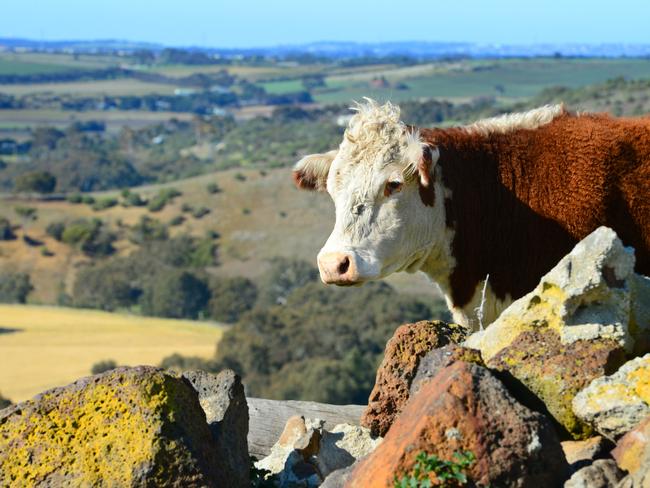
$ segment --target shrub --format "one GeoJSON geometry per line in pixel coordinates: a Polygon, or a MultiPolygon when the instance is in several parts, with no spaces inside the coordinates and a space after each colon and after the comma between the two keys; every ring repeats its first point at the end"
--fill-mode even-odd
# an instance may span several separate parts
{"type": "Polygon", "coordinates": [[[237,181],[241,181],[242,182],[247,180],[247,177],[242,173],[238,172],[236,173],[235,173],[234,177],[237,181]]]}
{"type": "Polygon", "coordinates": [[[179,215],[174,217],[169,221],[168,225],[173,226],[177,226],[182,225],[185,221],[185,217],[181,215],[179,215]]]}
{"type": "Polygon", "coordinates": [[[112,244],[116,240],[116,236],[105,229],[101,220],[96,219],[89,220],[80,220],[66,226],[61,236],[61,241],[69,245],[78,246],[81,251],[85,254],[92,257],[99,257],[111,255],[116,251],[112,244]]]}
{"type": "Polygon", "coordinates": [[[185,213],[188,213],[193,211],[193,207],[189,204],[187,203],[183,203],[181,207],[181,211],[185,213]]]}
{"type": "Polygon", "coordinates": [[[10,406],[12,405],[12,403],[9,399],[5,398],[1,393],[0,395],[0,410],[10,406]]]}
{"type": "Polygon", "coordinates": [[[171,202],[175,198],[183,194],[180,191],[174,188],[167,188],[159,191],[149,202],[147,206],[148,210],[152,212],[156,212],[161,211],[165,207],[167,203],[171,202]]]}
{"type": "Polygon", "coordinates": [[[117,363],[111,359],[106,359],[108,360],[103,360],[96,363],[92,365],[91,370],[91,374],[95,375],[110,371],[117,367],[117,363]]]}
{"type": "Polygon", "coordinates": [[[216,264],[217,245],[213,241],[211,237],[207,236],[206,238],[202,239],[197,242],[193,241],[192,243],[193,247],[189,264],[193,267],[207,267],[216,264]]]}
{"type": "Polygon", "coordinates": [[[17,272],[15,273],[10,273],[0,274],[0,303],[25,303],[28,295],[33,289],[29,275],[21,272],[17,272]]]}
{"type": "Polygon", "coordinates": [[[86,204],[87,205],[93,205],[95,202],[95,198],[91,195],[85,195],[83,196],[82,197],[82,203],[86,204]]]}
{"type": "Polygon", "coordinates": [[[33,207],[16,206],[14,209],[15,213],[22,219],[26,221],[33,220],[37,220],[37,209],[33,207]]]}
{"type": "Polygon", "coordinates": [[[201,218],[211,212],[210,211],[207,207],[200,207],[198,208],[193,210],[192,212],[192,216],[197,219],[201,219],[201,218]]]}
{"type": "Polygon", "coordinates": [[[91,206],[94,211],[99,211],[107,209],[116,206],[118,202],[117,198],[113,197],[105,197],[98,200],[91,206]]]}
{"type": "Polygon", "coordinates": [[[141,245],[148,242],[168,239],[168,234],[167,227],[160,221],[147,216],[142,216],[137,224],[136,224],[130,228],[129,240],[134,243],[141,245]]]}
{"type": "Polygon", "coordinates": [[[42,247],[44,248],[41,248],[41,255],[45,257],[51,257],[55,255],[55,254],[46,247],[42,247]]]}
{"type": "Polygon", "coordinates": [[[184,356],[176,353],[164,358],[161,363],[160,367],[180,372],[200,369],[209,371],[214,368],[212,360],[194,356],[184,356]]]}
{"type": "Polygon", "coordinates": [[[13,231],[13,229],[9,220],[5,218],[0,218],[0,241],[9,240],[14,240],[16,237],[13,231]]]}
{"type": "Polygon", "coordinates": [[[51,193],[56,186],[56,177],[46,171],[35,171],[20,175],[16,178],[15,187],[18,192],[25,192],[51,193]]]}
{"type": "Polygon", "coordinates": [[[229,323],[237,322],[242,315],[253,308],[257,299],[258,291],[256,285],[251,281],[242,277],[235,277],[233,278],[213,278],[209,284],[212,297],[209,302],[208,308],[210,317],[216,320],[229,323]]]}
{"type": "Polygon", "coordinates": [[[215,194],[221,192],[221,188],[219,186],[216,182],[211,182],[213,183],[209,183],[206,187],[207,191],[211,194],[215,194]]]}
{"type": "Polygon", "coordinates": [[[66,195],[66,200],[70,203],[77,204],[82,203],[83,199],[82,195],[78,193],[76,193],[72,194],[66,195]]]}
{"type": "Polygon", "coordinates": [[[454,461],[449,461],[443,460],[434,455],[429,455],[425,452],[420,452],[417,456],[412,469],[399,480],[396,475],[394,481],[394,488],[410,488],[419,487],[442,486],[451,488],[463,486],[467,485],[469,481],[466,472],[469,467],[475,462],[475,456],[470,451],[463,453],[457,452],[453,453],[454,461]]]}
{"type": "Polygon", "coordinates": [[[64,232],[66,227],[64,222],[60,221],[55,222],[51,222],[46,228],[46,233],[57,241],[61,241],[64,232]]]}
{"type": "Polygon", "coordinates": [[[128,191],[122,192],[123,200],[123,205],[127,207],[140,207],[146,205],[147,203],[138,193],[132,192],[128,191]]]}

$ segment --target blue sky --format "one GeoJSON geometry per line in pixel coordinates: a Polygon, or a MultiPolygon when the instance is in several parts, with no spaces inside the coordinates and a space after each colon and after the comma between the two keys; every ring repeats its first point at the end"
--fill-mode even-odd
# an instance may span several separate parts
{"type": "Polygon", "coordinates": [[[518,44],[568,42],[598,43],[603,42],[650,43],[650,0],[548,0],[531,2],[526,0],[412,0],[404,1],[302,0],[243,0],[3,0],[0,37],[25,37],[37,39],[87,39],[110,38],[158,42],[170,45],[195,45],[229,47],[244,47],[299,43],[321,40],[345,40],[367,42],[404,40],[451,41],[518,44]]]}

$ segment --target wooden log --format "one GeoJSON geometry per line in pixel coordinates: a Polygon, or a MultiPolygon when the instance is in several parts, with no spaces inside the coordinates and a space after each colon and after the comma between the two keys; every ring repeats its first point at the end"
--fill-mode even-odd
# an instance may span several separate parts
{"type": "Polygon", "coordinates": [[[338,424],[345,423],[359,425],[361,416],[366,407],[362,405],[336,405],[302,401],[283,401],[254,398],[247,398],[249,417],[248,449],[250,454],[259,459],[268,455],[281,434],[288,418],[298,415],[311,419],[319,419],[325,421],[324,428],[329,430],[338,424]]]}

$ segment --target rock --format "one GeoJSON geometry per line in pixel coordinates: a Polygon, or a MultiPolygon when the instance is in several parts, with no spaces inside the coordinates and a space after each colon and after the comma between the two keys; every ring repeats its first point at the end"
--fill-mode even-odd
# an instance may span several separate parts
{"type": "Polygon", "coordinates": [[[440,348],[429,351],[420,361],[417,367],[415,376],[411,382],[409,389],[409,397],[413,396],[417,393],[424,382],[436,376],[441,370],[457,361],[463,361],[483,365],[482,359],[479,351],[466,348],[452,343],[440,348]]]}
{"type": "Polygon", "coordinates": [[[522,332],[512,343],[490,359],[486,365],[492,369],[512,375],[515,381],[507,377],[501,378],[514,393],[521,383],[540,400],[553,419],[575,439],[589,438],[593,433],[593,427],[576,416],[572,407],[572,399],[594,379],[613,372],[625,361],[624,351],[617,342],[611,339],[603,339],[594,341],[580,340],[571,344],[563,345],[556,330],[543,328],[541,329],[522,332]]]}
{"type": "Polygon", "coordinates": [[[200,403],[215,440],[216,449],[227,479],[232,480],[233,486],[250,486],[250,460],[247,443],[248,427],[248,409],[244,389],[239,376],[233,370],[225,370],[216,375],[200,370],[184,372],[182,376],[190,382],[198,394],[200,403]]]}
{"type": "Polygon", "coordinates": [[[585,467],[574,473],[568,481],[564,484],[564,488],[606,488],[615,487],[619,481],[623,479],[625,475],[618,467],[615,461],[610,459],[601,459],[596,461],[590,465],[585,467]]]}
{"type": "Polygon", "coordinates": [[[641,467],[641,463],[646,455],[650,455],[650,417],[646,417],[637,427],[626,434],[617,442],[616,447],[611,453],[620,468],[634,475],[641,467]]]}
{"type": "Polygon", "coordinates": [[[47,391],[29,400],[0,411],[0,486],[157,486],[164,487],[233,486],[221,468],[221,460],[214,446],[212,436],[196,393],[187,381],[170,375],[157,368],[140,366],[135,368],[119,368],[100,375],[84,378],[67,386],[47,391]]]}
{"type": "Polygon", "coordinates": [[[535,486],[558,486],[568,475],[568,467],[557,436],[550,421],[543,416],[519,404],[489,370],[478,365],[459,361],[445,368],[429,381],[423,383],[419,391],[408,403],[376,450],[360,462],[348,479],[348,487],[392,487],[395,476],[400,478],[412,469],[416,456],[422,451],[450,461],[454,453],[470,451],[477,458],[468,471],[469,478],[481,485],[522,487],[535,486]]]}
{"type": "Polygon", "coordinates": [[[317,464],[322,475],[325,477],[329,476],[332,472],[352,465],[356,460],[365,456],[373,451],[381,443],[382,438],[372,436],[369,429],[363,427],[346,424],[341,424],[336,426],[330,431],[324,431],[317,456],[317,464]]]}
{"type": "Polygon", "coordinates": [[[361,425],[370,429],[373,435],[383,436],[388,430],[394,419],[401,411],[408,399],[412,379],[415,377],[418,365],[421,359],[430,351],[448,344],[461,342],[467,334],[467,329],[455,324],[449,324],[439,321],[421,321],[416,323],[402,325],[395,332],[393,336],[387,343],[383,360],[378,370],[374,387],[369,397],[369,403],[361,419],[361,425]]]}
{"type": "Polygon", "coordinates": [[[541,280],[538,286],[530,293],[512,303],[495,322],[482,331],[473,334],[466,340],[466,346],[481,350],[484,360],[488,361],[506,347],[513,343],[522,332],[543,328],[551,329],[559,334],[561,343],[567,345],[580,340],[592,341],[609,340],[617,342],[629,352],[633,352],[635,339],[631,333],[639,337],[639,344],[645,343],[650,327],[650,320],[642,324],[644,311],[649,307],[650,295],[643,296],[646,282],[633,273],[635,259],[633,249],[624,247],[614,231],[605,227],[600,227],[584,239],[548,273],[541,280]],[[645,303],[632,304],[633,295],[636,301],[645,303]],[[630,328],[630,318],[635,325],[630,328]]]}
{"type": "Polygon", "coordinates": [[[631,301],[632,305],[629,328],[632,336],[636,338],[634,354],[637,356],[650,352],[650,277],[635,274],[631,283],[631,301]]]}
{"type": "Polygon", "coordinates": [[[301,445],[309,445],[309,441],[306,442],[304,438],[310,438],[315,435],[314,429],[307,427],[304,417],[299,416],[289,418],[281,435],[268,456],[255,463],[257,468],[267,470],[274,474],[280,473],[285,469],[285,465],[291,453],[296,449],[294,445],[302,440],[301,445]]]}
{"type": "Polygon", "coordinates": [[[279,475],[279,487],[308,486],[317,486],[332,472],[351,465],[359,458],[368,454],[381,442],[381,438],[372,438],[368,429],[358,426],[346,424],[337,425],[330,431],[324,430],[322,420],[306,420],[302,417],[296,416],[288,420],[284,430],[278,441],[273,447],[269,456],[255,463],[256,467],[279,475]]]}
{"type": "Polygon", "coordinates": [[[307,418],[317,418],[324,421],[323,428],[329,430],[339,424],[344,423],[359,425],[361,416],[366,407],[365,405],[336,405],[313,402],[287,400],[283,401],[254,398],[248,397],[247,401],[249,410],[249,427],[248,441],[249,453],[259,458],[268,457],[272,448],[280,436],[289,418],[296,416],[307,418]]]}
{"type": "Polygon", "coordinates": [[[615,440],[630,431],[646,417],[650,415],[650,353],[640,358],[634,359],[626,363],[614,374],[596,379],[576,395],[573,401],[573,409],[576,415],[584,421],[593,424],[598,432],[611,439],[615,440]]]}
{"type": "Polygon", "coordinates": [[[348,480],[351,474],[356,467],[358,462],[358,461],[345,468],[340,469],[333,472],[328,476],[320,486],[320,488],[345,488],[348,480]]]}
{"type": "Polygon", "coordinates": [[[582,441],[565,441],[561,443],[566,459],[573,471],[576,471],[590,464],[597,459],[602,458],[608,455],[612,445],[610,441],[601,436],[596,436],[582,441]]]}

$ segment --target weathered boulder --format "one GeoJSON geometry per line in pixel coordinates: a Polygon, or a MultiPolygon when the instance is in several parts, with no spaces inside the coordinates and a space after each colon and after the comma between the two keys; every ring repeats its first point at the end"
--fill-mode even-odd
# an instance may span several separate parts
{"type": "Polygon", "coordinates": [[[573,400],[573,410],[579,418],[594,425],[597,431],[610,439],[615,440],[631,430],[650,414],[650,353],[640,358],[634,359],[626,363],[614,374],[598,378],[577,394],[573,400]]]}
{"type": "Polygon", "coordinates": [[[611,459],[600,459],[574,473],[568,481],[564,484],[564,488],[611,488],[616,486],[625,476],[624,472],[618,468],[615,461],[611,459]]]}
{"type": "Polygon", "coordinates": [[[416,323],[402,325],[395,332],[393,336],[387,343],[383,360],[378,370],[374,387],[370,394],[368,405],[361,419],[361,425],[370,429],[373,435],[383,436],[387,431],[408,400],[411,383],[416,374],[419,363],[426,354],[434,349],[439,348],[451,343],[458,343],[465,339],[467,332],[465,328],[455,324],[449,324],[439,321],[421,321],[416,323]]]}
{"type": "Polygon", "coordinates": [[[634,475],[641,467],[642,460],[650,454],[650,417],[646,417],[637,427],[626,434],[617,442],[616,447],[611,453],[620,468],[634,475]]]}
{"type": "Polygon", "coordinates": [[[593,431],[591,425],[573,412],[572,403],[574,396],[596,378],[612,373],[624,362],[626,354],[646,343],[650,323],[641,324],[644,306],[640,303],[650,302],[650,294],[641,291],[646,280],[634,274],[634,256],[632,248],[625,248],[612,229],[601,227],[584,239],[548,273],[541,280],[535,290],[515,302],[503,312],[497,320],[483,331],[473,334],[466,340],[465,345],[480,350],[484,360],[489,367],[505,372],[521,383],[541,401],[552,416],[574,439],[588,438],[593,431]]]}
{"type": "Polygon", "coordinates": [[[367,428],[346,424],[337,425],[329,431],[323,428],[323,421],[306,419],[299,416],[289,418],[282,434],[268,456],[254,464],[258,468],[277,475],[280,488],[299,486],[317,486],[332,472],[352,465],[357,459],[370,453],[381,442],[381,438],[373,438],[367,428]]]}
{"type": "Polygon", "coordinates": [[[0,486],[159,486],[163,487],[232,486],[221,467],[221,461],[195,391],[186,380],[172,376],[157,368],[143,367],[119,368],[100,375],[84,378],[67,386],[47,391],[29,400],[0,411],[0,486]]]}
{"type": "Polygon", "coordinates": [[[183,372],[182,376],[190,382],[198,394],[200,404],[204,412],[215,441],[215,445],[224,473],[234,486],[250,486],[250,460],[247,443],[248,427],[248,409],[243,385],[239,376],[233,370],[225,370],[216,375],[200,370],[183,372]]]}
{"type": "MultiPolygon", "coordinates": [[[[522,332],[512,343],[490,359],[486,365],[492,369],[511,375],[542,401],[546,410],[573,438],[579,439],[588,438],[593,432],[591,425],[580,420],[575,414],[572,407],[572,399],[594,379],[613,372],[625,361],[624,351],[615,340],[605,339],[593,341],[581,340],[565,345],[555,330],[543,329],[522,332]]],[[[514,391],[518,385],[507,377],[502,380],[514,391]]]]}
{"type": "Polygon", "coordinates": [[[442,370],[458,361],[463,361],[483,365],[482,359],[479,351],[452,343],[440,348],[429,351],[420,361],[417,367],[415,376],[412,380],[409,389],[409,398],[413,396],[417,393],[424,382],[434,377],[442,370]]]}
{"type": "Polygon", "coordinates": [[[539,284],[532,292],[517,300],[501,314],[499,318],[484,330],[471,335],[465,344],[481,351],[484,360],[488,361],[500,351],[511,344],[523,332],[543,328],[552,329],[558,333],[562,344],[572,344],[580,340],[591,341],[609,339],[617,342],[629,352],[633,351],[635,339],[631,333],[640,337],[639,343],[646,342],[650,322],[644,323],[644,315],[650,296],[645,295],[645,281],[634,274],[634,249],[624,247],[614,231],[606,227],[600,227],[584,239],[548,273],[541,280],[539,284]],[[632,304],[632,296],[639,304],[632,304]],[[634,325],[630,327],[631,313],[634,325]]]}
{"type": "Polygon", "coordinates": [[[359,462],[348,480],[348,487],[392,487],[395,476],[400,478],[412,469],[417,455],[421,452],[435,455],[442,459],[451,460],[454,453],[469,451],[477,458],[467,472],[473,481],[482,485],[523,487],[534,486],[557,486],[568,477],[568,467],[558,439],[551,422],[540,414],[532,411],[518,403],[498,380],[485,368],[475,364],[459,361],[445,368],[429,381],[423,383],[419,391],[408,403],[376,450],[359,462]]]}

